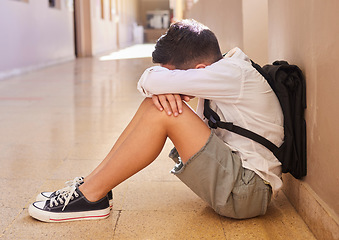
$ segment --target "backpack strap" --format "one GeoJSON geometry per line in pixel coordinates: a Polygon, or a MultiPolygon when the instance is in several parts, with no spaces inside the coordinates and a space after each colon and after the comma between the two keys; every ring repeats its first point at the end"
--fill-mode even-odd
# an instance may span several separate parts
{"type": "MultiPolygon", "coordinates": [[[[263,69],[261,66],[251,60],[251,63],[254,68],[270,83],[271,82],[271,78],[269,74],[265,71],[263,69]]],[[[281,61],[284,62],[286,61],[281,61]]],[[[278,62],[277,60],[276,62],[278,62]]]]}
{"type": "Polygon", "coordinates": [[[249,130],[233,124],[232,122],[226,122],[220,121],[220,118],[217,113],[210,108],[210,100],[206,99],[204,101],[204,116],[208,119],[208,123],[211,128],[215,129],[219,127],[235,133],[259,143],[264,146],[268,149],[275,155],[279,148],[273,143],[265,138],[249,130]]]}

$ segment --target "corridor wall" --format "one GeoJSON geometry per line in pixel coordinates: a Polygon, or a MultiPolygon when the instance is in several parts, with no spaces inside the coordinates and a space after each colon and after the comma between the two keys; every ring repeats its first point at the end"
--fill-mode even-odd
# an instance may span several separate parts
{"type": "Polygon", "coordinates": [[[134,43],[133,32],[133,26],[137,21],[138,11],[138,0],[55,0],[55,7],[49,7],[49,1],[35,0],[0,0],[0,79],[2,79],[54,64],[74,59],[77,50],[78,57],[90,57],[129,46],[134,43]],[[76,4],[76,25],[77,35],[75,40],[74,19],[74,1],[76,4]],[[78,44],[75,52],[75,43],[78,44]]]}
{"type": "Polygon", "coordinates": [[[284,59],[299,66],[303,71],[306,78],[307,100],[306,120],[307,126],[307,143],[308,173],[303,181],[297,181],[289,175],[284,175],[285,193],[318,239],[339,239],[339,149],[339,127],[337,123],[339,116],[339,110],[338,106],[339,100],[338,89],[339,69],[337,65],[339,58],[339,29],[337,25],[339,21],[339,2],[335,0],[319,1],[295,0],[287,0],[283,1],[269,1],[268,7],[269,19],[269,60],[284,59]]]}
{"type": "Polygon", "coordinates": [[[195,4],[193,5],[191,9],[186,9],[185,18],[192,18],[204,24],[210,28],[216,35],[218,39],[222,52],[225,52],[236,46],[242,48],[243,46],[242,5],[241,1],[237,0],[213,0],[213,4],[208,0],[200,0],[195,4]]]}
{"type": "Polygon", "coordinates": [[[0,79],[37,68],[72,59],[74,58],[73,19],[73,12],[72,5],[68,6],[67,1],[60,1],[60,5],[53,8],[49,7],[48,1],[34,0],[25,1],[3,0],[0,3],[0,79]]]}
{"type": "Polygon", "coordinates": [[[133,30],[133,24],[137,24],[138,14],[138,7],[139,1],[137,0],[119,0],[119,32],[119,48],[123,48],[129,46],[134,43],[133,30]]]}
{"type": "Polygon", "coordinates": [[[90,15],[91,21],[91,29],[92,55],[97,55],[109,50],[115,50],[119,48],[123,48],[129,46],[134,43],[133,32],[133,24],[137,22],[137,10],[138,4],[137,0],[103,0],[105,1],[90,0],[91,11],[90,15]]]}
{"type": "Polygon", "coordinates": [[[190,9],[186,9],[186,18],[192,18],[201,22],[208,26],[217,36],[222,52],[226,52],[235,47],[239,47],[256,62],[262,65],[267,63],[268,59],[268,47],[267,43],[268,27],[267,0],[213,0],[213,2],[206,0],[200,0],[190,9]],[[257,11],[253,11],[254,8],[257,11]]]}

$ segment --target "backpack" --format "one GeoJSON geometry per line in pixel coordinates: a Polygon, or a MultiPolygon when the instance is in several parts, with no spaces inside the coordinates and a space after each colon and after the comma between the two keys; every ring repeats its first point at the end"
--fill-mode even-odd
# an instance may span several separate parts
{"type": "Polygon", "coordinates": [[[247,129],[235,125],[231,122],[226,122],[220,121],[220,117],[210,107],[209,101],[207,98],[204,103],[204,116],[208,119],[208,123],[211,128],[222,128],[253,140],[261,144],[271,151],[282,164],[282,173],[290,172],[295,178],[299,179],[305,176],[307,172],[306,165],[306,123],[304,117],[304,112],[306,108],[306,86],[304,77],[299,67],[295,65],[290,65],[285,61],[275,61],[272,65],[268,64],[261,68],[259,65],[251,61],[253,66],[268,82],[278,98],[284,115],[284,141],[280,148],[265,138],[247,129]]]}

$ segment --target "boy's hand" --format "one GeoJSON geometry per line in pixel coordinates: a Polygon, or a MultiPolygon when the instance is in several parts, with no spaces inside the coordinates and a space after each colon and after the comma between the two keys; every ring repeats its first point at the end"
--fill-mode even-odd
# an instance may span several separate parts
{"type": "Polygon", "coordinates": [[[183,100],[187,102],[193,97],[177,94],[163,94],[159,95],[153,95],[152,98],[154,105],[161,111],[165,110],[165,111],[169,116],[173,114],[174,116],[178,116],[183,110],[182,100],[183,100]]]}

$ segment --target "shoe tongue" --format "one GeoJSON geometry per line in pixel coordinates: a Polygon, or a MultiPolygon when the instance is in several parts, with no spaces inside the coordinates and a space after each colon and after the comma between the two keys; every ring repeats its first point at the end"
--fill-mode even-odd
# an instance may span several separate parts
{"type": "Polygon", "coordinates": [[[68,204],[72,199],[72,195],[76,192],[79,192],[77,191],[78,189],[78,188],[74,186],[71,187],[69,193],[68,191],[64,193],[64,195],[62,196],[64,199],[65,200],[63,210],[62,208],[62,212],[68,204]]]}
{"type": "Polygon", "coordinates": [[[58,199],[62,199],[63,201],[67,200],[67,199],[72,197],[72,196],[76,190],[77,189],[76,186],[71,186],[69,187],[62,190],[64,191],[62,191],[57,195],[55,197],[58,201],[58,199]]]}
{"type": "MultiPolygon", "coordinates": [[[[50,199],[49,199],[45,201],[45,205],[43,206],[49,206],[51,201],[50,199]]],[[[39,201],[39,203],[41,202],[43,201],[39,201]]]]}

